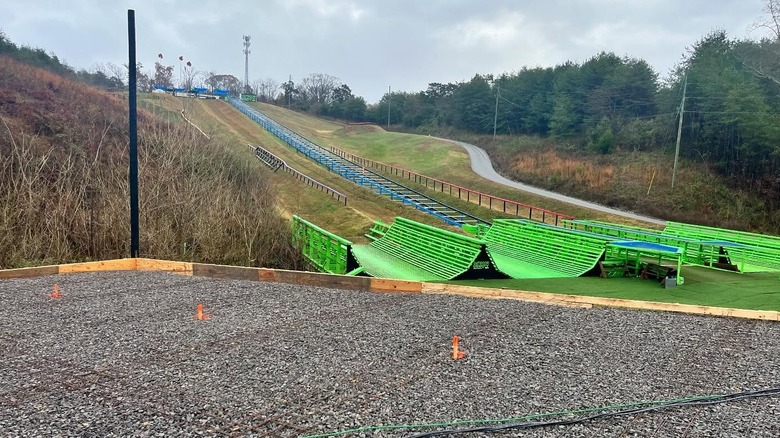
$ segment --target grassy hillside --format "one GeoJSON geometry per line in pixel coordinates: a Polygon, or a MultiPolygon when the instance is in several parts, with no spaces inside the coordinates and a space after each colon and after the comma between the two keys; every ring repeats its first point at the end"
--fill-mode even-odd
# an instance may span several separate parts
{"type": "MultiPolygon", "coordinates": [[[[0,57],[0,254],[0,268],[124,257],[129,255],[129,217],[127,102],[122,96],[112,95],[20,63],[5,57],[0,57]]],[[[300,259],[291,246],[288,224],[274,208],[276,200],[265,175],[218,140],[208,140],[177,122],[163,119],[143,110],[139,120],[139,156],[141,255],[169,259],[290,268],[300,267],[300,259]]]]}
{"type": "MultiPolygon", "coordinates": [[[[345,238],[356,241],[364,240],[363,235],[378,218],[389,223],[398,215],[434,225],[441,225],[440,221],[430,216],[388,200],[354,184],[332,173],[296,152],[224,101],[177,98],[165,95],[150,97],[143,104],[157,113],[178,114],[183,108],[188,118],[207,134],[225,144],[256,170],[266,175],[277,200],[276,206],[282,215],[289,217],[296,215],[306,218],[345,238]],[[281,170],[274,174],[265,166],[255,159],[246,144],[260,145],[282,158],[292,167],[349,196],[347,206],[315,189],[309,187],[281,170]]],[[[331,125],[327,122],[315,121],[310,129],[330,130],[337,129],[338,125],[331,125]]]]}
{"type": "MultiPolygon", "coordinates": [[[[449,182],[515,201],[583,218],[634,224],[638,222],[534,195],[485,180],[471,170],[468,153],[459,146],[423,135],[393,132],[388,132],[377,126],[372,127],[344,125],[327,121],[270,104],[256,103],[259,109],[294,130],[322,145],[337,147],[358,155],[402,167],[449,182]]],[[[497,212],[474,206],[445,195],[427,192],[443,201],[488,219],[506,216],[497,212]]],[[[425,191],[424,186],[404,181],[413,188],[425,191]]]]}

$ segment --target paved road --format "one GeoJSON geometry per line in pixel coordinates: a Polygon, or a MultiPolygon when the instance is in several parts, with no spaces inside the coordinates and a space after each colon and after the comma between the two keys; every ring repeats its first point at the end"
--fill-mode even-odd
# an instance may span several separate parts
{"type": "Polygon", "coordinates": [[[496,172],[487,153],[482,149],[474,145],[467,143],[443,138],[433,137],[440,140],[452,142],[466,149],[470,157],[472,170],[482,177],[497,183],[521,190],[527,192],[583,207],[595,210],[659,225],[665,225],[666,221],[651,217],[620,210],[542,189],[508,179],[496,172]]]}

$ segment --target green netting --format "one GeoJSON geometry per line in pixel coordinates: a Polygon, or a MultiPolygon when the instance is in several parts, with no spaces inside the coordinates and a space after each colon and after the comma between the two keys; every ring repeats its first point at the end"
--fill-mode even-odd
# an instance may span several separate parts
{"type": "Polygon", "coordinates": [[[355,245],[351,249],[354,256],[359,262],[365,273],[374,277],[400,279],[418,281],[447,281],[449,279],[420,268],[408,262],[402,260],[396,256],[386,252],[382,249],[374,247],[370,245],[355,245]]]}
{"type": "Polygon", "coordinates": [[[483,241],[409,220],[398,216],[392,225],[385,231],[384,235],[368,245],[353,245],[352,253],[368,275],[379,277],[424,281],[445,281],[462,278],[494,278],[501,275],[495,270],[486,253],[483,241]]]}
{"type": "Polygon", "coordinates": [[[624,230],[630,230],[649,233],[661,233],[661,230],[651,228],[632,225],[618,224],[603,221],[576,219],[565,219],[560,222],[562,227],[583,230],[587,226],[600,227],[598,226],[613,227],[617,227],[624,230]]]}
{"type": "Polygon", "coordinates": [[[463,224],[461,227],[462,230],[478,238],[483,239],[490,227],[490,225],[480,223],[476,224],[463,224]]]}
{"type": "Polygon", "coordinates": [[[514,278],[541,278],[574,277],[580,276],[592,270],[603,257],[607,243],[611,238],[525,220],[497,219],[485,236],[488,252],[499,270],[514,278]]]}

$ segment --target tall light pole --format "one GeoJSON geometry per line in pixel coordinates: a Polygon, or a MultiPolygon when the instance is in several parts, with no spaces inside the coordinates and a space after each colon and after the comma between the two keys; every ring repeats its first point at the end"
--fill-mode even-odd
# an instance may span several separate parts
{"type": "Polygon", "coordinates": [[[251,36],[247,35],[243,35],[243,44],[244,48],[243,52],[245,55],[245,65],[244,88],[245,93],[249,88],[249,76],[248,59],[250,52],[249,48],[251,44],[250,39],[251,41],[251,36]]]}

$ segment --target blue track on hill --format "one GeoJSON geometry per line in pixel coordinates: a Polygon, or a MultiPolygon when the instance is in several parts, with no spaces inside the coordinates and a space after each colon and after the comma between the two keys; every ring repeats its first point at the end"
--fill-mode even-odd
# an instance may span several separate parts
{"type": "Polygon", "coordinates": [[[489,222],[457,209],[427,196],[337,155],[292,131],[256,109],[236,99],[228,98],[229,102],[240,111],[271,133],[276,136],[299,152],[335,173],[361,186],[368,188],[376,193],[407,205],[411,205],[417,209],[438,218],[448,224],[459,227],[465,224],[490,224],[489,222]]]}

